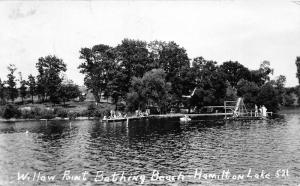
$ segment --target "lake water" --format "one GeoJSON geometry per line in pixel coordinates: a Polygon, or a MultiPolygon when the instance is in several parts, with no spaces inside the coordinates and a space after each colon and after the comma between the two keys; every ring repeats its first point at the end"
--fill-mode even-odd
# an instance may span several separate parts
{"type": "Polygon", "coordinates": [[[103,184],[107,185],[124,184],[157,184],[180,185],[198,184],[211,185],[296,185],[300,184],[300,116],[295,112],[285,114],[279,118],[266,121],[227,121],[201,120],[188,123],[181,123],[175,120],[155,120],[133,121],[128,124],[124,123],[111,123],[107,124],[94,121],[52,121],[36,121],[4,123],[0,123],[0,185],[88,185],[103,184]]]}

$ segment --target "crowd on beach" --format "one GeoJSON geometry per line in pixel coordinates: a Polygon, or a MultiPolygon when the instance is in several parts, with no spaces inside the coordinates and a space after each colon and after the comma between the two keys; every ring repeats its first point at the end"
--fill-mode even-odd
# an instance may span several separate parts
{"type": "MultiPolygon", "coordinates": [[[[103,118],[103,120],[112,119],[123,119],[127,118],[127,114],[125,113],[121,113],[123,112],[111,110],[110,113],[110,115],[108,116],[105,115],[103,118]]],[[[138,117],[142,117],[149,116],[150,112],[148,109],[144,112],[140,111],[142,110],[137,110],[135,111],[135,115],[133,116],[138,117]]]]}

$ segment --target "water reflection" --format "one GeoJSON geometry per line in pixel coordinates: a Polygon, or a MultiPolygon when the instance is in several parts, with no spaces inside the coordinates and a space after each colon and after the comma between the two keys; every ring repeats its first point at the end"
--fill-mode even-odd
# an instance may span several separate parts
{"type": "MultiPolygon", "coordinates": [[[[8,123],[0,123],[0,159],[1,183],[16,185],[17,172],[41,172],[51,175],[63,175],[65,170],[69,170],[76,175],[86,170],[89,172],[88,180],[79,183],[83,185],[93,184],[93,179],[97,171],[112,173],[116,171],[124,171],[129,175],[137,175],[141,174],[150,175],[153,170],[158,170],[163,174],[174,174],[182,171],[185,175],[192,175],[197,167],[209,172],[217,173],[227,169],[234,173],[246,173],[251,167],[254,171],[267,170],[274,173],[277,169],[289,168],[291,176],[287,179],[280,179],[233,182],[213,180],[211,184],[219,184],[223,183],[230,184],[297,184],[300,171],[300,154],[299,137],[300,128],[299,123],[300,117],[294,114],[289,114],[282,118],[265,121],[230,121],[200,120],[189,123],[181,123],[175,120],[148,120],[127,122],[103,123],[95,121],[51,121],[47,123],[43,121],[8,123]],[[25,131],[29,131],[28,135],[25,131]]],[[[50,183],[61,184],[67,184],[59,178],[50,183]]],[[[70,181],[69,184],[80,184],[75,181],[70,181]]]]}

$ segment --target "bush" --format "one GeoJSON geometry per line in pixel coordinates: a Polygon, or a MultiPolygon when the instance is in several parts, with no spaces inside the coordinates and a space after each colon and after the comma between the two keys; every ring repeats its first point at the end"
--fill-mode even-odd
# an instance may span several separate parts
{"type": "Polygon", "coordinates": [[[97,109],[93,111],[93,117],[101,118],[103,114],[101,110],[99,109],[97,109]]]}
{"type": "Polygon", "coordinates": [[[102,118],[105,114],[106,116],[110,115],[110,109],[106,108],[102,109],[104,108],[99,108],[91,106],[92,107],[88,107],[85,111],[84,109],[80,114],[82,116],[87,117],[91,117],[102,118]]]}
{"type": "Polygon", "coordinates": [[[21,110],[21,112],[22,118],[27,119],[35,118],[35,114],[33,110],[21,110]]]}
{"type": "Polygon", "coordinates": [[[45,110],[47,109],[43,110],[42,110],[41,114],[41,118],[46,119],[51,119],[55,117],[55,115],[53,111],[49,110],[45,110]]]}
{"type": "Polygon", "coordinates": [[[96,105],[94,103],[90,103],[92,104],[89,104],[87,110],[94,111],[96,109],[96,105]]]}
{"type": "Polygon", "coordinates": [[[2,116],[2,117],[6,119],[15,118],[19,118],[21,116],[21,112],[20,111],[17,107],[10,104],[9,104],[7,105],[6,105],[3,111],[2,116]]]}
{"type": "Polygon", "coordinates": [[[55,115],[53,110],[43,109],[37,107],[32,110],[35,120],[36,119],[51,119],[55,117],[55,115]]]}
{"type": "Polygon", "coordinates": [[[86,109],[88,110],[83,110],[80,115],[86,117],[93,117],[94,116],[94,112],[95,111],[91,110],[86,109]]]}
{"type": "Polygon", "coordinates": [[[257,101],[259,105],[263,105],[269,110],[267,111],[276,112],[279,110],[279,103],[278,94],[274,88],[270,83],[266,83],[260,88],[260,92],[259,92],[257,97],[257,101]]]}
{"type": "Polygon", "coordinates": [[[2,117],[5,107],[0,107],[0,116],[2,117]]]}
{"type": "Polygon", "coordinates": [[[54,114],[58,117],[64,118],[68,117],[68,111],[66,109],[60,108],[55,108],[54,110],[54,114]]]}
{"type": "Polygon", "coordinates": [[[78,117],[79,114],[76,112],[68,112],[68,116],[69,120],[73,120],[78,117]]]}

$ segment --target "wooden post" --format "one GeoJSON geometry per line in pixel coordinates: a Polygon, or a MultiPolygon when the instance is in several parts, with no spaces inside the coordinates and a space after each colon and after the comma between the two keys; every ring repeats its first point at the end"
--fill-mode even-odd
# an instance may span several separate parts
{"type": "Polygon", "coordinates": [[[226,108],[226,101],[224,101],[224,105],[225,115],[225,119],[227,119],[226,108]]]}

